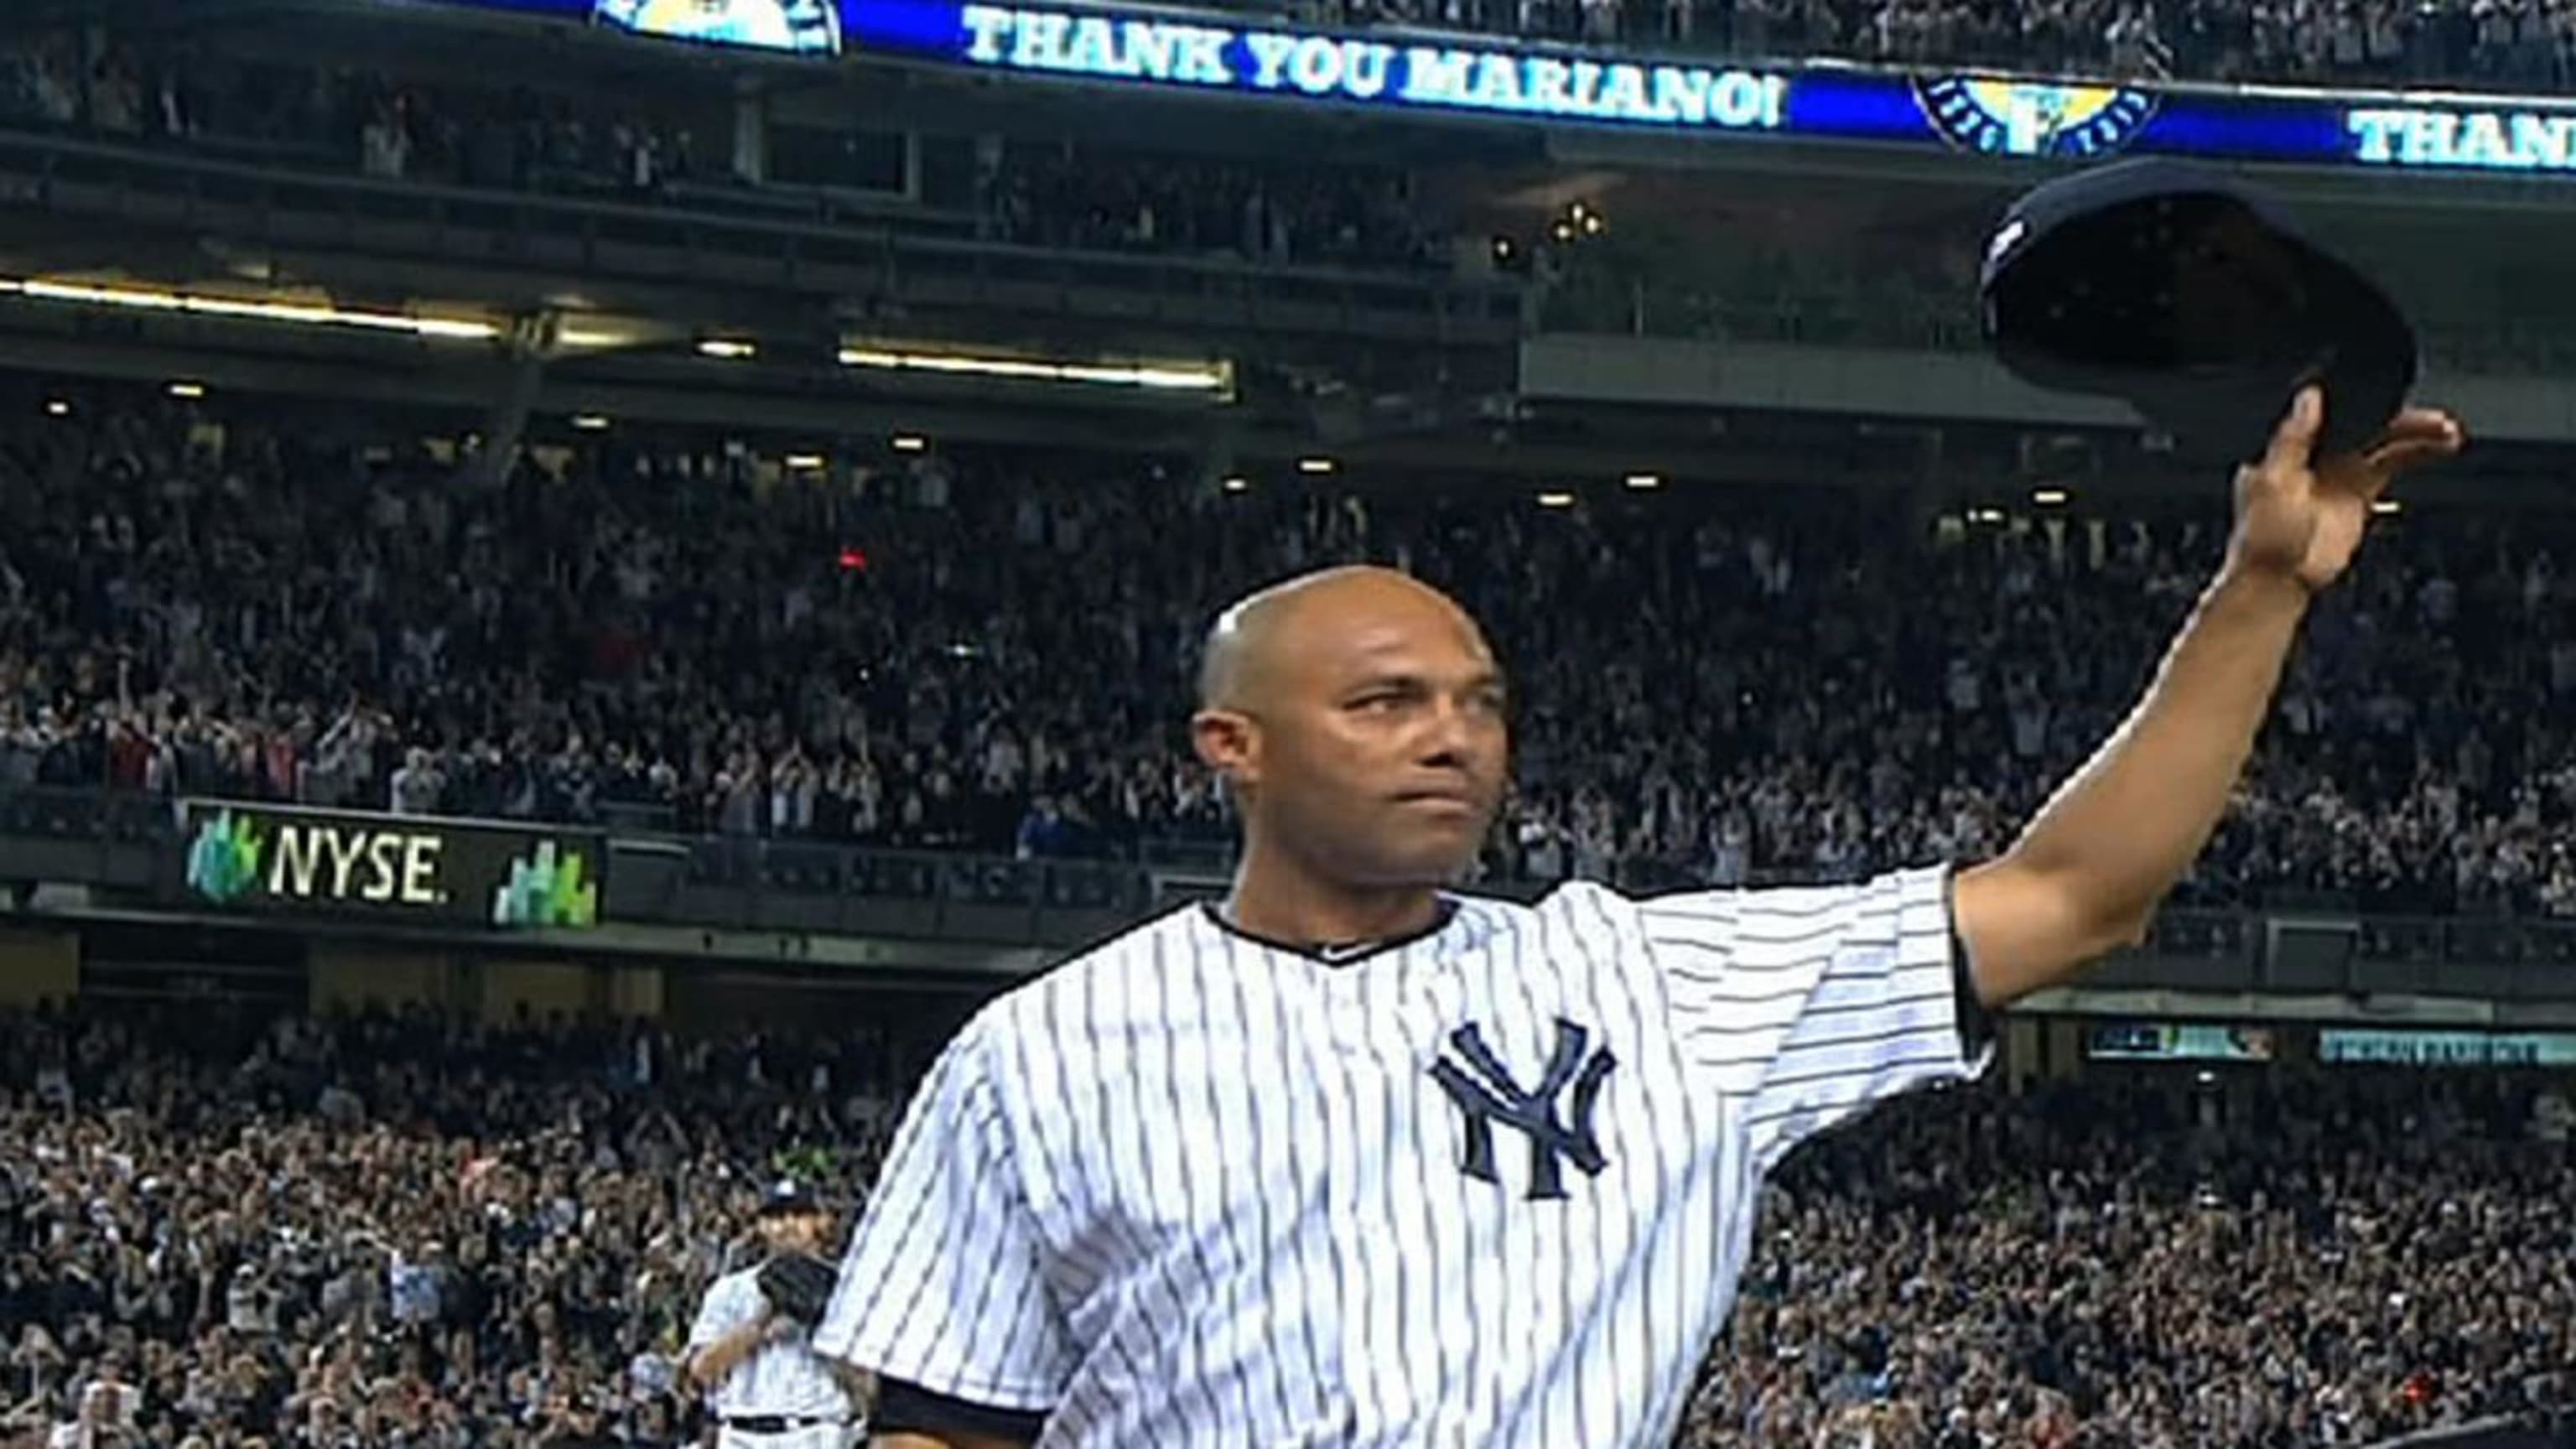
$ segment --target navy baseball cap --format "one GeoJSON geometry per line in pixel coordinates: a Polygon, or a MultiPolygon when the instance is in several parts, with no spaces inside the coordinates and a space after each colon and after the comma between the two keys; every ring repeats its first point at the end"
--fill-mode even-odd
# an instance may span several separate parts
{"type": "Polygon", "coordinates": [[[823,1210],[819,1199],[801,1182],[792,1178],[781,1178],[765,1190],[759,1208],[759,1216],[817,1213],[823,1210]]]}
{"type": "Polygon", "coordinates": [[[2321,382],[2326,397],[2318,455],[2355,451],[2374,441],[2400,411],[2419,371],[2415,333],[2393,301],[2365,275],[2308,240],[2277,200],[2219,171],[2164,158],[2146,158],[2086,170],[2041,185],[2014,202],[1988,238],[1981,276],[1983,331],[2005,368],[2036,387],[2124,398],[2193,460],[2225,465],[2257,458],[2300,386],[2321,382]]]}

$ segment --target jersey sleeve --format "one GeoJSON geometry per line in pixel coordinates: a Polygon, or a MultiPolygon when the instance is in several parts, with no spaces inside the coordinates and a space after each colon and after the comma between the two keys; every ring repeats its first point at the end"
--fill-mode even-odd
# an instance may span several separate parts
{"type": "Polygon", "coordinates": [[[715,1280],[704,1296],[684,1345],[684,1352],[693,1354],[711,1345],[743,1321],[735,1280],[728,1277],[715,1280]]]}
{"type": "Polygon", "coordinates": [[[1802,1139],[1850,1120],[1877,1102],[1918,1087],[1977,1076],[1992,1058],[1991,1029],[1972,992],[1952,913],[1949,866],[1891,872],[1854,886],[1700,892],[1650,898],[1637,903],[1647,941],[1666,990],[1686,1067],[1739,1101],[1738,1125],[1760,1171],[1767,1172],[1802,1139]]]}
{"type": "Polygon", "coordinates": [[[934,1392],[1003,1410],[1052,1409],[1075,1363],[1069,1337],[1044,1272],[1045,1252],[1019,1169],[985,1017],[979,1018],[942,1053],[908,1109],[843,1263],[833,1299],[812,1340],[817,1351],[934,1392]]]}

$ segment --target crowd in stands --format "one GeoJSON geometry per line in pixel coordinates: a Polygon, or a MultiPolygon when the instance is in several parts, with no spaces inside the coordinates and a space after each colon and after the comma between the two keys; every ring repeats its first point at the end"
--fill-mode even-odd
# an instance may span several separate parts
{"type": "Polygon", "coordinates": [[[1069,144],[1049,146],[999,145],[979,174],[978,210],[986,236],[999,241],[1061,247],[1231,256],[1260,261],[1435,269],[1451,263],[1449,236],[1427,220],[1425,204],[1406,172],[1351,163],[1304,166],[1089,151],[1069,144]]]}
{"type": "Polygon", "coordinates": [[[200,144],[215,151],[343,167],[382,180],[411,179],[490,188],[647,194],[701,172],[697,137],[683,122],[634,96],[621,106],[536,91],[425,83],[352,68],[331,68],[140,35],[67,27],[36,30],[0,43],[0,119],[90,132],[120,140],[200,144]]]}
{"type": "Polygon", "coordinates": [[[680,1444],[697,1407],[677,1368],[693,1311],[711,1278],[757,1258],[752,1207],[766,1182],[792,1171],[844,1206],[860,1199],[926,1048],[878,1030],[796,1040],[750,1036],[682,1041],[652,1030],[545,1022],[491,1027],[417,1014],[263,1021],[207,1008],[117,1006],[0,1015],[0,1446],[71,1444],[86,1449],[516,1449],[532,1445],[680,1444]],[[94,1437],[50,1438],[57,1427],[87,1424],[94,1437]]]}
{"type": "MultiPolygon", "coordinates": [[[[1198,639],[1217,607],[1258,585],[1328,562],[1380,560],[1440,583],[1482,617],[1516,683],[1516,792],[1486,856],[1491,878],[1729,882],[1823,875],[1996,852],[2127,712],[2219,556],[2225,520],[2218,494],[2163,518],[2027,517],[2013,527],[1728,491],[1613,492],[1557,510],[1487,488],[1390,492],[1288,477],[1229,493],[1180,460],[998,453],[886,453],[799,472],[720,445],[589,435],[487,475],[381,427],[247,398],[181,402],[105,393],[0,432],[0,784],[44,784],[1044,856],[1129,856],[1148,840],[1224,840],[1229,827],[1184,732],[1198,639]]],[[[2340,891],[2379,911],[2575,915],[2576,582],[2560,577],[2576,537],[2548,516],[2393,520],[2311,617],[2240,800],[2176,902],[2239,905],[2268,890],[2340,891]]]]}
{"type": "Polygon", "coordinates": [[[1982,1091],[1908,1099],[1802,1150],[1773,1181],[1729,1339],[1703,1379],[1683,1444],[1875,1449],[2067,1448],[2224,1449],[2377,1444],[2429,1429],[2576,1406],[2576,1236],[2560,1207],[2576,1189],[2576,1161],[2564,1133],[2565,1076],[2330,1069],[2327,1077],[2274,1074],[2203,1087],[2182,1074],[2066,1086],[2021,1101],[1982,1091]]]}
{"type": "MultiPolygon", "coordinates": [[[[272,1020],[126,1004],[0,1017],[0,1444],[116,1449],[466,1449],[696,1443],[677,1353],[705,1284],[756,1253],[746,1234],[761,1181],[793,1169],[855,1209],[930,1042],[888,1028],[825,1039],[677,1039],[658,1030],[551,1022],[492,1027],[417,1013],[272,1020]]],[[[2576,1196],[2576,1159],[2533,1123],[2549,1078],[2334,1068],[2208,1092],[2187,1085],[2094,1083],[2019,1102],[1990,1087],[1905,1102],[1795,1156],[1771,1190],[1732,1328],[1713,1354],[1678,1445],[1987,1449],[2024,1445],[2215,1449],[2352,1444],[2421,1427],[2570,1402],[2576,1377],[2576,1244],[2563,1205],[2576,1196]]]]}
{"type": "MultiPolygon", "coordinates": [[[[627,93],[614,102],[529,89],[426,81],[121,37],[103,46],[85,32],[68,30],[0,41],[0,121],[84,131],[123,141],[193,146],[219,155],[355,171],[369,178],[722,209],[749,205],[764,217],[841,214],[827,203],[873,191],[939,204],[891,137],[884,175],[838,154],[846,140],[788,127],[772,139],[769,184],[753,187],[733,167],[731,107],[627,93]]],[[[1428,221],[1407,171],[1355,161],[1222,160],[1172,151],[989,137],[960,150],[971,178],[948,203],[966,215],[959,232],[1002,243],[1304,263],[1435,269],[1450,264],[1447,236],[1428,221]]],[[[889,207],[871,214],[878,222],[904,213],[889,207]]]]}

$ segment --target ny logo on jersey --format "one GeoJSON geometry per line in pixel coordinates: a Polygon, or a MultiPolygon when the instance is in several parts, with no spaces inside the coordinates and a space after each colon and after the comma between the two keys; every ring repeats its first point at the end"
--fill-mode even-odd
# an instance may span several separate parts
{"type": "Polygon", "coordinates": [[[1479,1026],[1470,1022],[1449,1037],[1465,1068],[1444,1055],[1433,1063],[1430,1073],[1463,1113],[1466,1139],[1463,1169],[1469,1176],[1500,1184],[1493,1157],[1493,1125],[1497,1120],[1521,1130],[1531,1142],[1532,1166],[1527,1199],[1564,1199],[1561,1162],[1570,1161],[1588,1176],[1600,1173],[1607,1164],[1592,1127],[1599,1090],[1617,1061],[1605,1046],[1586,1055],[1586,1029],[1559,1017],[1553,1056],[1539,1085],[1525,1092],[1485,1044],[1479,1026]],[[1559,1098],[1572,1084],[1571,1125],[1560,1118],[1559,1098]]]}

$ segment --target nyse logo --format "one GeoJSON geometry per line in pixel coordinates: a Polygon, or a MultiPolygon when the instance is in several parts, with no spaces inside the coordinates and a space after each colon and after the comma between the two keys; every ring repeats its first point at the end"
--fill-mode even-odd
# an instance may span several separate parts
{"type": "Polygon", "coordinates": [[[2142,131],[2157,109],[2157,98],[2151,93],[2116,86],[2019,81],[1974,77],[1917,77],[1914,88],[1918,106],[1933,129],[1957,147],[1982,153],[2029,157],[2090,158],[2120,151],[2142,131]]]}
{"type": "Polygon", "coordinates": [[[218,904],[238,899],[255,888],[275,899],[370,904],[427,909],[446,905],[450,896],[439,880],[446,842],[436,834],[278,821],[265,836],[252,818],[223,811],[203,824],[191,846],[187,872],[189,886],[218,904]]]}
{"type": "Polygon", "coordinates": [[[581,853],[550,840],[539,843],[527,858],[511,861],[507,879],[493,892],[492,923],[501,926],[566,927],[586,928],[598,924],[598,888],[581,853]]]}

